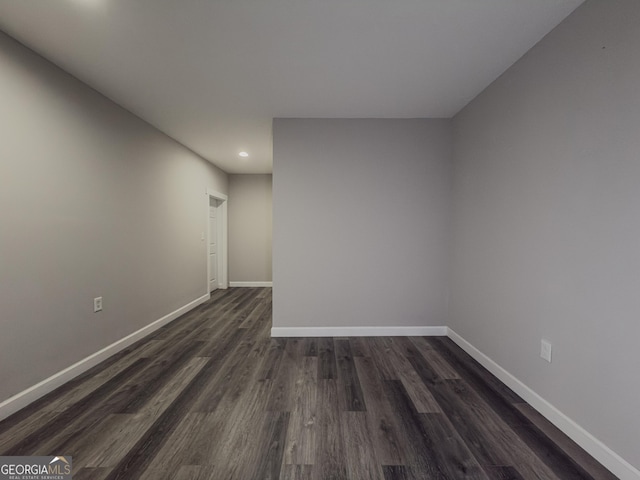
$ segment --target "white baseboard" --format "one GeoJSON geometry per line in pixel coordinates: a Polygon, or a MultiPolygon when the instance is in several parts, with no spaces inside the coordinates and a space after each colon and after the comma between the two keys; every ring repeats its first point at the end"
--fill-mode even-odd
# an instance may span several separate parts
{"type": "Polygon", "coordinates": [[[33,386],[19,393],[0,403],[0,420],[9,416],[62,385],[127,347],[201,304],[210,299],[210,293],[199,298],[172,312],[131,334],[119,340],[57,373],[33,386]]]}
{"type": "Polygon", "coordinates": [[[230,281],[229,284],[230,287],[272,287],[272,282],[270,281],[230,281]]]}
{"type": "Polygon", "coordinates": [[[441,326],[405,326],[403,327],[273,327],[271,330],[271,337],[346,337],[350,336],[361,337],[384,336],[447,336],[447,327],[441,326]]]}
{"type": "Polygon", "coordinates": [[[510,373],[459,335],[449,328],[448,335],[454,342],[522,398],[541,414],[614,474],[622,480],[640,480],[640,471],[630,464],[574,421],[563,413],[510,373]]]}

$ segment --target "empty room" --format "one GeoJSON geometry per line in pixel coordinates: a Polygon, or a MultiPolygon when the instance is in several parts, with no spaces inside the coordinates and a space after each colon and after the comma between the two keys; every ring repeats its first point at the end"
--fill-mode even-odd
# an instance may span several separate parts
{"type": "Polygon", "coordinates": [[[640,480],[640,353],[640,4],[639,0],[0,0],[0,478],[97,480],[134,479],[288,480],[535,479],[640,480]]]}

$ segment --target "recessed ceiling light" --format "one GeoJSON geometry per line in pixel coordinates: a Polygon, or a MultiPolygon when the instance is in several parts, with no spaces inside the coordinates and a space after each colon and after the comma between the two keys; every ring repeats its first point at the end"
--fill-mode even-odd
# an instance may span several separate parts
{"type": "Polygon", "coordinates": [[[247,157],[250,155],[245,151],[241,151],[240,153],[239,151],[239,156],[242,157],[247,157]]]}

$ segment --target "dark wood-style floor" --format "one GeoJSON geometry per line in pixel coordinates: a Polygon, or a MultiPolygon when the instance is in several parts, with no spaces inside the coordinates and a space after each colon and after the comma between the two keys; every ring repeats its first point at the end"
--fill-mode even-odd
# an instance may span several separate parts
{"type": "Polygon", "coordinates": [[[0,455],[73,455],[74,480],[101,479],[239,479],[360,479],[364,480],[419,479],[610,479],[614,477],[447,338],[407,337],[271,339],[271,289],[245,288],[214,292],[210,301],[0,423],[0,455]]]}

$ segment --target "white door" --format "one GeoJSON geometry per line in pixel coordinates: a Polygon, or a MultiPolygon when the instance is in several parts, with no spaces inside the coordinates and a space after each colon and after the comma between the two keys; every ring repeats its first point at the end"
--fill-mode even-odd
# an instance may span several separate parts
{"type": "Polygon", "coordinates": [[[217,211],[218,201],[210,196],[209,215],[209,248],[209,290],[214,292],[218,287],[218,238],[217,211]]]}

